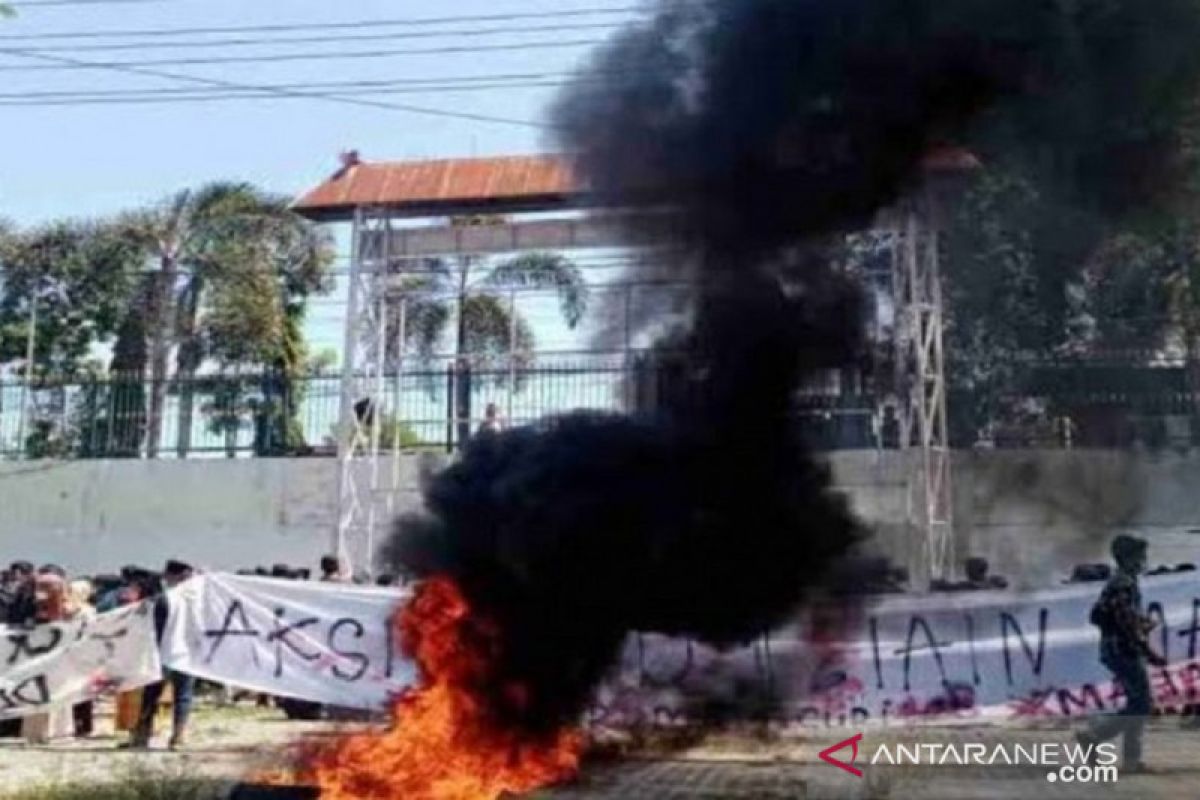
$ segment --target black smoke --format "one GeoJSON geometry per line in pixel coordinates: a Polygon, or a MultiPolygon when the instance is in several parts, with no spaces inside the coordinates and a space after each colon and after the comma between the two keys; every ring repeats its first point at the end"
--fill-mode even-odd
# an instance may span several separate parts
{"type": "Polygon", "coordinates": [[[1178,0],[994,0],[728,0],[663,3],[651,20],[617,36],[558,103],[553,123],[590,187],[611,206],[640,210],[656,231],[672,230],[674,247],[661,266],[695,285],[691,324],[670,343],[686,359],[685,384],[666,408],[640,419],[575,413],[498,435],[479,436],[427,489],[428,513],[401,519],[387,556],[415,576],[449,575],[502,632],[494,690],[495,713],[533,731],[575,719],[629,631],[690,635],[721,646],[744,642],[784,620],[827,582],[864,534],[798,435],[793,393],[807,376],[857,357],[861,324],[858,297],[833,256],[838,238],[920,183],[922,158],[950,142],[976,148],[985,159],[1000,150],[1033,153],[1069,192],[1105,210],[1158,200],[1170,182],[1145,181],[1172,162],[1171,127],[1156,117],[1134,124],[1138,110],[1177,103],[1178,83],[1195,78],[1196,49],[1180,32],[1197,30],[1196,5],[1178,0]]]}
{"type": "Polygon", "coordinates": [[[841,500],[827,491],[827,477],[800,445],[789,408],[790,391],[804,370],[806,354],[824,349],[813,344],[829,335],[805,310],[764,286],[759,293],[740,292],[705,312],[711,319],[692,344],[691,403],[664,416],[638,419],[580,412],[472,441],[458,462],[437,476],[426,492],[428,515],[401,520],[392,556],[417,575],[449,574],[504,634],[495,696],[498,713],[527,728],[555,727],[573,718],[615,657],[627,632],[641,630],[693,636],[723,645],[746,641],[779,624],[861,535],[841,500]],[[502,687],[510,681],[532,688],[515,703],[502,687]]]}

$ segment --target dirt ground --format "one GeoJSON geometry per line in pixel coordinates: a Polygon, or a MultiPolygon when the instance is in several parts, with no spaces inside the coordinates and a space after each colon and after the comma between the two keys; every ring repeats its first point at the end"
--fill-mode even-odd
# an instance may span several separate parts
{"type": "MultiPolygon", "coordinates": [[[[1085,798],[1089,800],[1200,797],[1200,733],[1181,730],[1174,717],[1150,723],[1145,757],[1155,773],[1147,776],[1121,776],[1116,784],[1098,785],[1052,783],[1044,770],[1008,767],[872,767],[868,761],[877,744],[900,742],[1066,743],[1073,730],[1062,724],[1037,728],[926,728],[904,732],[867,732],[856,764],[865,770],[861,779],[822,762],[816,754],[848,735],[844,731],[798,740],[766,742],[746,736],[728,736],[671,752],[625,751],[621,758],[590,765],[576,785],[537,794],[546,800],[661,800],[754,798],[758,800],[884,800],[917,797],[933,800],[998,800],[1002,798],[1085,798]]],[[[0,738],[0,799],[12,791],[81,781],[118,781],[135,771],[214,779],[214,795],[261,770],[279,766],[288,744],[305,737],[334,735],[348,725],[289,721],[278,710],[204,705],[197,709],[190,746],[179,752],[168,751],[162,734],[151,751],[134,752],[117,750],[119,739],[111,735],[111,715],[103,708],[96,724],[100,733],[86,741],[67,741],[44,747],[32,747],[0,738]]]]}
{"type": "Polygon", "coordinates": [[[13,739],[0,739],[0,798],[4,792],[36,785],[92,779],[99,781],[119,779],[132,770],[143,770],[236,782],[257,771],[278,763],[280,754],[289,743],[306,736],[320,736],[334,734],[340,727],[329,723],[298,722],[285,719],[281,711],[244,706],[222,707],[204,705],[196,708],[187,748],[174,753],[165,748],[169,725],[162,724],[150,751],[125,751],[117,748],[127,737],[113,735],[111,708],[100,707],[96,722],[97,734],[85,740],[66,740],[45,746],[30,746],[13,739]]]}

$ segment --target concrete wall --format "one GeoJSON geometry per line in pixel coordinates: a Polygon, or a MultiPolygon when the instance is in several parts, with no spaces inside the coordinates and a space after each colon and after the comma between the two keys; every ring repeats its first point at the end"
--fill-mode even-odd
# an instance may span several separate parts
{"type": "MultiPolygon", "coordinates": [[[[157,564],[172,555],[224,570],[283,562],[312,566],[329,547],[335,520],[336,461],[330,458],[233,460],[74,462],[0,465],[0,562],[20,558],[57,562],[80,572],[112,570],[126,563],[157,564]]],[[[957,553],[987,556],[996,571],[1042,586],[1080,560],[1104,560],[1107,541],[1117,530],[1139,530],[1153,542],[1152,562],[1200,561],[1200,455],[1083,451],[992,451],[956,454],[954,476],[957,553]]],[[[912,565],[921,556],[905,526],[906,493],[903,456],[897,452],[835,453],[830,460],[837,483],[851,498],[856,511],[876,530],[874,547],[912,565]]],[[[437,463],[415,456],[403,459],[397,483],[397,511],[417,507],[421,472],[437,463]]]]}
{"type": "MultiPolygon", "coordinates": [[[[1021,586],[1043,586],[1059,580],[1076,563],[1108,560],[1108,542],[1118,532],[1135,532],[1151,541],[1151,564],[1200,563],[1200,454],[1089,450],[1057,451],[991,450],[953,454],[955,549],[959,561],[972,554],[988,558],[994,571],[1007,576],[1021,586]]],[[[895,451],[873,452],[836,453],[831,460],[838,485],[851,497],[854,508],[875,530],[873,546],[917,573],[922,550],[906,526],[905,456],[895,451]]]]}
{"type": "MultiPolygon", "coordinates": [[[[76,572],[112,571],[128,562],[154,566],[173,556],[215,569],[234,569],[281,563],[315,567],[321,555],[329,551],[336,518],[337,461],[331,458],[160,461],[91,461],[0,465],[0,562],[18,558],[59,563],[76,572]]],[[[397,511],[418,503],[422,458],[404,458],[397,493],[397,511]]]]}
{"type": "Polygon", "coordinates": [[[1200,454],[1079,450],[1038,452],[1002,451],[957,454],[955,461],[955,518],[960,537],[960,554],[969,548],[1012,576],[1024,576],[1026,582],[1044,585],[1075,563],[1108,560],[1108,543],[1116,532],[1134,532],[1150,540],[1150,564],[1200,563],[1200,454]]]}

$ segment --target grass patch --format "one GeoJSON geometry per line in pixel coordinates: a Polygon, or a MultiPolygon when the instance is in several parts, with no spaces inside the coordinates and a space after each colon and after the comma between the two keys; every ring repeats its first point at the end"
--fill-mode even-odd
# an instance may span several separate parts
{"type": "Polygon", "coordinates": [[[88,781],[73,781],[33,786],[7,792],[0,792],[0,800],[213,800],[219,796],[222,784],[219,782],[191,777],[179,772],[151,771],[138,768],[124,775],[104,782],[88,781]]]}

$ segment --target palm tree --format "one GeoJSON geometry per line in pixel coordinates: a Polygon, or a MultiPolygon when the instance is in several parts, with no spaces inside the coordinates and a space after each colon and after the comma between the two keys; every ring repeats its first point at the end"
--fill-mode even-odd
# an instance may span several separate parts
{"type": "MultiPolygon", "coordinates": [[[[389,302],[392,329],[399,325],[400,308],[403,304],[406,350],[428,365],[449,333],[453,321],[452,355],[454,359],[453,388],[448,411],[448,440],[452,440],[456,429],[459,443],[470,437],[472,372],[503,362],[522,367],[531,362],[536,339],[530,323],[516,308],[511,298],[516,289],[548,289],[557,292],[563,319],[574,329],[585,313],[590,295],[579,266],[560,254],[535,251],[496,263],[474,256],[427,260],[419,269],[404,274],[389,302]]],[[[395,365],[398,354],[394,342],[390,342],[389,363],[395,365]]]]}
{"type": "Polygon", "coordinates": [[[149,458],[159,453],[171,349],[177,347],[177,373],[180,379],[180,420],[177,447],[181,456],[188,451],[194,411],[194,377],[207,358],[227,363],[251,364],[293,376],[303,362],[302,344],[296,345],[306,297],[326,287],[326,269],[333,257],[329,239],[288,209],[287,201],[244,183],[212,183],[195,190],[183,190],[158,206],[125,216],[120,223],[127,236],[139,243],[156,270],[146,320],[151,387],[148,411],[146,449],[149,458]]]}

